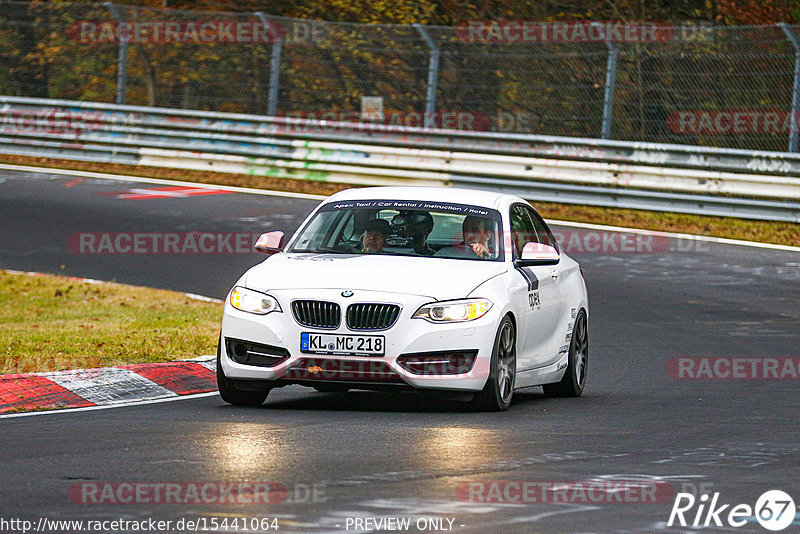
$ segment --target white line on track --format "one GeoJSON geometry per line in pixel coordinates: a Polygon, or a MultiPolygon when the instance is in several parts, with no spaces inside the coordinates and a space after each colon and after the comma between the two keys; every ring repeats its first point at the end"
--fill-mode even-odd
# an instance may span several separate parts
{"type": "MultiPolygon", "coordinates": [[[[136,286],[132,285],[86,278],[76,277],[55,273],[44,273],[29,271],[21,271],[9,269],[3,269],[3,271],[9,274],[19,275],[42,276],[40,275],[64,276],[71,279],[91,284],[102,285],[112,285],[139,288],[146,286],[136,286]]],[[[225,300],[210,297],[193,293],[187,293],[175,292],[194,300],[213,303],[223,303],[225,300]]]]}
{"type": "Polygon", "coordinates": [[[725,244],[794,252],[800,252],[800,247],[793,246],[749,241],[726,238],[688,234],[667,232],[652,230],[621,227],[579,222],[556,220],[547,219],[547,223],[558,226],[577,227],[626,233],[643,234],[668,237],[678,239],[691,240],[725,244]]]}
{"type": "MultiPolygon", "coordinates": [[[[0,169],[43,173],[132,182],[149,183],[161,185],[173,185],[230,191],[231,192],[304,199],[323,200],[327,196],[309,194],[209,184],[142,177],[53,168],[4,164],[0,163],[0,169]]],[[[668,232],[568,221],[548,219],[548,223],[555,225],[577,227],[618,232],[657,235],[679,239],[689,239],[708,242],[794,252],[800,252],[800,247],[725,238],[668,232]]]]}
{"type": "Polygon", "coordinates": [[[184,395],[159,399],[154,399],[121,403],[110,405],[95,406],[75,408],[38,411],[0,415],[0,419],[48,415],[61,414],[117,408],[136,406],[202,398],[219,395],[217,391],[212,392],[184,395]]]}
{"type": "Polygon", "coordinates": [[[86,171],[17,165],[5,164],[0,163],[0,169],[14,170],[47,174],[65,175],[89,178],[164,185],[174,185],[215,190],[222,190],[240,193],[257,194],[261,195],[319,200],[328,198],[324,195],[319,195],[241,187],[162,179],[92,172],[86,171]]]}
{"type": "Polygon", "coordinates": [[[221,299],[214,298],[192,293],[184,293],[185,296],[191,299],[206,302],[217,303],[221,303],[224,301],[221,299]]]}

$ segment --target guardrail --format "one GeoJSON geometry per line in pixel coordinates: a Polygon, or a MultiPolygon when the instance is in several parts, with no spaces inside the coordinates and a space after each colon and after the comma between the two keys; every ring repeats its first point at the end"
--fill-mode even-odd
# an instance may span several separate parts
{"type": "Polygon", "coordinates": [[[800,222],[800,155],[795,154],[545,136],[399,127],[368,123],[349,123],[72,101],[0,96],[0,153],[118,163],[159,166],[371,185],[409,184],[465,186],[509,191],[534,200],[800,222]]]}

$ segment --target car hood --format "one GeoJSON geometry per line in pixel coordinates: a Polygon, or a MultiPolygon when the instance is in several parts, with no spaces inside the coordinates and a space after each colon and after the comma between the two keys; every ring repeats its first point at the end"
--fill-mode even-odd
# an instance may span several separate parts
{"type": "Polygon", "coordinates": [[[480,284],[506,270],[505,264],[501,262],[487,262],[429,257],[407,257],[374,255],[302,254],[280,253],[269,258],[249,271],[246,278],[247,287],[261,291],[291,289],[324,289],[367,290],[425,296],[437,300],[464,298],[480,284]]]}

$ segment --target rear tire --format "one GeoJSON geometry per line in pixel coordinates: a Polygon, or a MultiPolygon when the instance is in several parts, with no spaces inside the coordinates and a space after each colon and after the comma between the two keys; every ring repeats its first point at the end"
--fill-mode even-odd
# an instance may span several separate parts
{"type": "Polygon", "coordinates": [[[271,388],[263,391],[248,391],[237,389],[234,380],[227,378],[224,374],[221,363],[221,341],[218,345],[216,372],[217,383],[220,396],[228,404],[239,406],[259,406],[264,403],[269,393],[271,388]]]}
{"type": "Polygon", "coordinates": [[[516,371],[516,336],[514,324],[507,315],[501,322],[495,340],[490,366],[490,373],[484,389],[474,395],[472,405],[476,410],[485,411],[506,411],[510,405],[514,390],[516,371]]]}
{"type": "Polygon", "coordinates": [[[577,316],[573,330],[573,334],[568,355],[568,366],[560,382],[552,384],[543,385],[544,394],[548,397],[579,397],[585,388],[588,365],[588,332],[586,314],[582,309],[577,316]]]}

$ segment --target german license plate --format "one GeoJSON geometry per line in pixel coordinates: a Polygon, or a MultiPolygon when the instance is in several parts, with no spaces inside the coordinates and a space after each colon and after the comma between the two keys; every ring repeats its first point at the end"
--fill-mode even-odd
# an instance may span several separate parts
{"type": "Polygon", "coordinates": [[[301,352],[305,353],[361,356],[366,355],[383,355],[385,351],[385,341],[384,336],[370,336],[325,334],[301,332],[300,348],[301,352]]]}

